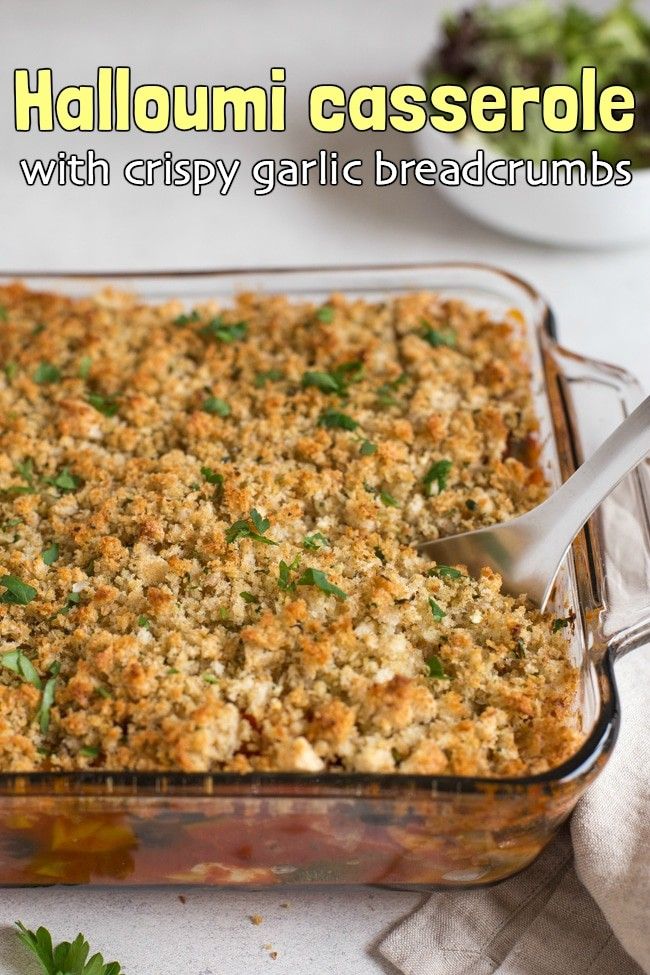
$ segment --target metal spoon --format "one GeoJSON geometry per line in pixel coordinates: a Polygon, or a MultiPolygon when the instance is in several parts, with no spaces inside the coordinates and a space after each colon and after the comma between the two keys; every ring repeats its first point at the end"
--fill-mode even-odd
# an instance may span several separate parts
{"type": "Polygon", "coordinates": [[[650,453],[650,396],[641,404],[574,473],[568,480],[545,501],[529,512],[502,524],[421,544],[417,549],[440,564],[465,564],[472,575],[478,574],[483,566],[490,566],[503,577],[503,591],[516,595],[523,593],[544,609],[561,563],[575,537],[594,511],[624,477],[650,453]]]}

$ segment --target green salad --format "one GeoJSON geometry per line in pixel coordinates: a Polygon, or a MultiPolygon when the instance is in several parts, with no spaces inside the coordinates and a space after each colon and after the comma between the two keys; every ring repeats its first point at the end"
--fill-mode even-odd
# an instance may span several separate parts
{"type": "Polygon", "coordinates": [[[568,84],[579,88],[582,67],[593,66],[597,68],[599,89],[615,83],[628,86],[636,95],[635,126],[629,133],[610,133],[601,128],[594,132],[551,133],[542,124],[540,106],[526,106],[526,130],[522,132],[505,131],[480,137],[501,153],[512,158],[551,159],[569,158],[589,161],[592,149],[612,164],[628,158],[635,167],[650,166],[650,24],[625,0],[605,14],[595,14],[572,4],[554,10],[545,0],[524,0],[503,8],[483,3],[447,19],[443,25],[442,38],[426,67],[426,76],[429,87],[447,83],[461,84],[468,91],[485,84],[496,85],[504,89],[519,85],[544,87],[553,84],[568,84]]]}

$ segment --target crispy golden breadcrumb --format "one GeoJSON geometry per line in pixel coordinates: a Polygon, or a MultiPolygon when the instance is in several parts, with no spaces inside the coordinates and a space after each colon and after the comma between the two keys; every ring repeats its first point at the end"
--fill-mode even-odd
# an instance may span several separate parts
{"type": "Polygon", "coordinates": [[[0,289],[0,589],[0,769],[9,770],[105,768],[115,770],[297,770],[515,775],[546,770],[569,756],[579,742],[570,711],[577,683],[564,632],[553,632],[551,618],[500,592],[500,578],[487,569],[478,580],[461,571],[436,571],[411,547],[416,540],[490,524],[524,512],[545,498],[546,486],[536,460],[530,378],[516,321],[495,322],[484,312],[422,292],[375,304],[334,295],[324,307],[256,294],[241,294],[230,309],[208,304],[188,313],[177,301],[154,308],[115,292],[79,300],[28,291],[18,285],[0,289]]]}

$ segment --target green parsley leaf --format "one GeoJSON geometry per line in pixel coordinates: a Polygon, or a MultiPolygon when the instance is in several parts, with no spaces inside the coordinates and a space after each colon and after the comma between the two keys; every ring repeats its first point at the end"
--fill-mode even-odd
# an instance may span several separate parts
{"type": "Polygon", "coordinates": [[[72,609],[79,605],[81,601],[81,594],[77,592],[71,592],[68,596],[65,604],[55,615],[59,613],[66,615],[70,613],[72,609]]]}
{"type": "Polygon", "coordinates": [[[426,661],[430,677],[438,679],[449,679],[448,675],[445,672],[443,663],[437,655],[433,654],[426,661]]]}
{"type": "Polygon", "coordinates": [[[197,310],[193,309],[190,313],[185,313],[181,314],[174,319],[173,320],[173,324],[181,327],[200,320],[200,316],[197,310]]]}
{"type": "Polygon", "coordinates": [[[14,361],[8,361],[4,366],[4,370],[7,380],[11,382],[14,379],[18,372],[18,364],[14,361]]]}
{"type": "Polygon", "coordinates": [[[552,632],[555,633],[563,629],[569,625],[571,621],[570,617],[565,618],[557,618],[553,621],[552,628],[552,632]]]}
{"type": "Polygon", "coordinates": [[[46,361],[42,361],[35,371],[33,377],[34,381],[38,384],[49,384],[59,382],[61,378],[61,372],[56,366],[46,361]]]}
{"type": "Polygon", "coordinates": [[[423,479],[423,484],[425,489],[425,493],[430,496],[433,492],[433,485],[436,484],[438,489],[438,493],[445,489],[450,471],[453,465],[451,460],[444,459],[433,463],[426,473],[423,479]]]}
{"type": "Polygon", "coordinates": [[[467,508],[471,511],[475,511],[477,507],[477,503],[472,499],[467,499],[465,503],[467,508]]]}
{"type": "Polygon", "coordinates": [[[282,559],[279,564],[279,570],[278,585],[281,590],[287,592],[296,590],[296,582],[291,579],[291,574],[298,569],[300,562],[300,555],[297,555],[292,562],[288,564],[282,559]]]}
{"type": "Polygon", "coordinates": [[[339,386],[334,376],[330,373],[317,371],[308,371],[303,374],[302,381],[303,388],[314,387],[324,392],[340,392],[339,386]]]}
{"type": "Polygon", "coordinates": [[[232,324],[225,324],[222,316],[219,315],[214,318],[205,326],[199,330],[199,334],[207,338],[213,338],[218,341],[226,343],[231,343],[245,338],[248,330],[248,323],[243,321],[232,324]]]}
{"type": "Polygon", "coordinates": [[[315,312],[315,316],[318,321],[325,323],[330,323],[333,321],[335,312],[331,306],[327,305],[323,305],[315,312]]]}
{"type": "Polygon", "coordinates": [[[315,551],[326,545],[330,544],[327,538],[321,532],[317,532],[309,536],[305,536],[302,543],[302,547],[307,551],[315,551]]]}
{"type": "Polygon", "coordinates": [[[218,682],[218,678],[215,674],[209,673],[203,673],[203,679],[206,683],[211,684],[215,684],[218,682]]]}
{"type": "Polygon", "coordinates": [[[69,471],[67,467],[54,477],[43,478],[45,482],[56,487],[63,492],[77,490],[81,485],[81,480],[69,471]]]}
{"type": "Polygon", "coordinates": [[[403,372],[400,376],[393,380],[382,384],[377,390],[377,397],[379,405],[383,407],[399,406],[398,399],[394,396],[394,392],[409,379],[408,373],[403,372]]]}
{"type": "Polygon", "coordinates": [[[34,472],[33,467],[33,462],[30,457],[25,461],[17,464],[15,469],[22,479],[26,481],[31,488],[33,485],[34,472]]]}
{"type": "Polygon", "coordinates": [[[44,550],[41,554],[42,561],[49,566],[53,564],[59,557],[59,548],[56,543],[52,543],[48,548],[44,550]]]}
{"type": "Polygon", "coordinates": [[[97,693],[104,699],[111,699],[112,695],[110,691],[99,684],[96,688],[97,693]]]}
{"type": "Polygon", "coordinates": [[[283,379],[285,374],[281,371],[273,368],[266,371],[258,372],[255,377],[254,382],[255,387],[259,388],[263,388],[267,381],[275,382],[283,379]]]}
{"type": "Polygon", "coordinates": [[[457,340],[455,332],[451,329],[443,331],[430,327],[427,323],[423,321],[420,337],[434,348],[443,346],[450,347],[455,347],[457,340]]]}
{"type": "Polygon", "coordinates": [[[29,658],[20,649],[6,653],[0,659],[0,665],[12,671],[22,677],[40,691],[42,685],[41,679],[29,658]]]}
{"type": "Polygon", "coordinates": [[[387,560],[385,555],[382,549],[378,547],[374,547],[374,553],[381,563],[385,565],[387,560]]]}
{"type": "Polygon", "coordinates": [[[315,586],[323,592],[332,595],[341,600],[347,600],[347,594],[337,586],[329,582],[325,573],[319,570],[312,568],[305,569],[297,581],[297,585],[302,586],[315,586]]]}
{"type": "Polygon", "coordinates": [[[100,394],[89,393],[86,402],[103,415],[109,418],[115,417],[119,409],[119,405],[118,398],[114,395],[105,396],[100,394]]]}
{"type": "Polygon", "coordinates": [[[18,937],[23,944],[39,961],[45,975],[107,975],[123,975],[120,964],[116,962],[105,963],[101,954],[97,953],[88,958],[90,947],[83,935],[79,934],[72,943],[64,941],[54,948],[51,935],[44,927],[39,927],[35,933],[29,930],[20,922],[16,922],[18,929],[18,937]]]}
{"type": "Polygon", "coordinates": [[[6,307],[2,305],[0,305],[0,321],[6,321],[8,318],[8,311],[6,307]]]}
{"type": "Polygon", "coordinates": [[[518,638],[516,641],[514,650],[513,651],[514,656],[518,659],[524,659],[526,651],[526,646],[522,638],[518,638]]]}
{"type": "Polygon", "coordinates": [[[80,379],[87,380],[90,374],[92,366],[92,359],[89,355],[85,355],[80,359],[78,369],[78,375],[80,379]]]}
{"type": "Polygon", "coordinates": [[[202,405],[202,410],[207,413],[213,415],[217,415],[224,418],[230,415],[231,411],[231,407],[224,399],[213,396],[209,396],[204,401],[202,405]]]}
{"type": "Polygon", "coordinates": [[[462,577],[463,573],[459,570],[453,567],[443,564],[439,564],[428,571],[428,575],[442,578],[457,579],[462,577]]]}
{"type": "Polygon", "coordinates": [[[256,509],[252,509],[250,517],[256,529],[260,534],[264,534],[270,526],[270,521],[267,519],[262,517],[256,509]]]}
{"type": "Polygon", "coordinates": [[[341,429],[351,431],[356,430],[359,425],[358,422],[346,414],[342,413],[330,408],[322,412],[318,420],[318,426],[330,429],[341,429]]]}
{"type": "Polygon", "coordinates": [[[428,602],[433,616],[435,620],[439,621],[443,619],[446,614],[433,598],[429,598],[428,602]]]}
{"type": "Polygon", "coordinates": [[[137,624],[139,628],[149,629],[151,624],[149,619],[144,615],[140,615],[137,620],[137,624]]]}
{"type": "Polygon", "coordinates": [[[269,545],[277,545],[278,543],[272,539],[266,538],[264,534],[270,525],[269,520],[262,517],[256,509],[252,509],[250,515],[250,519],[239,519],[232,524],[226,531],[226,541],[230,545],[240,538],[246,537],[259,542],[269,545]]]}
{"type": "Polygon", "coordinates": [[[52,676],[46,681],[43,691],[40,706],[37,715],[40,729],[43,734],[47,734],[50,723],[50,714],[51,708],[54,703],[55,693],[56,687],[58,680],[57,676],[52,676]]]}
{"type": "Polygon", "coordinates": [[[0,598],[0,603],[15,605],[27,605],[37,596],[37,590],[31,586],[25,583],[15,576],[11,575],[0,576],[0,586],[4,587],[6,591],[0,598]]]}
{"type": "Polygon", "coordinates": [[[97,747],[84,746],[79,749],[79,754],[87,757],[94,758],[99,755],[100,749],[97,747]]]}
{"type": "Polygon", "coordinates": [[[246,603],[251,604],[259,604],[260,601],[255,595],[248,591],[242,591],[239,595],[246,603]]]}
{"type": "Polygon", "coordinates": [[[223,485],[224,481],[223,475],[216,473],[209,467],[201,467],[201,473],[205,480],[212,485],[221,486],[223,485]]]}
{"type": "Polygon", "coordinates": [[[360,452],[361,456],[368,456],[372,455],[376,453],[378,449],[377,445],[367,440],[364,440],[361,445],[360,452]]]}
{"type": "Polygon", "coordinates": [[[400,506],[399,502],[388,492],[382,489],[379,493],[380,500],[381,500],[384,506],[389,507],[399,508],[400,506]]]}

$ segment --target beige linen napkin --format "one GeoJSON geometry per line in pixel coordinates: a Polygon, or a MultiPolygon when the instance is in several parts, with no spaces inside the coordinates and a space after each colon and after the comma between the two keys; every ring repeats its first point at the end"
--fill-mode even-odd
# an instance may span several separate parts
{"type": "Polygon", "coordinates": [[[492,888],[434,894],[421,909],[391,931],[380,947],[381,954],[405,975],[639,975],[650,970],[650,646],[633,652],[617,664],[616,673],[624,711],[619,741],[606,768],[581,801],[570,823],[535,863],[519,875],[492,888]]]}

